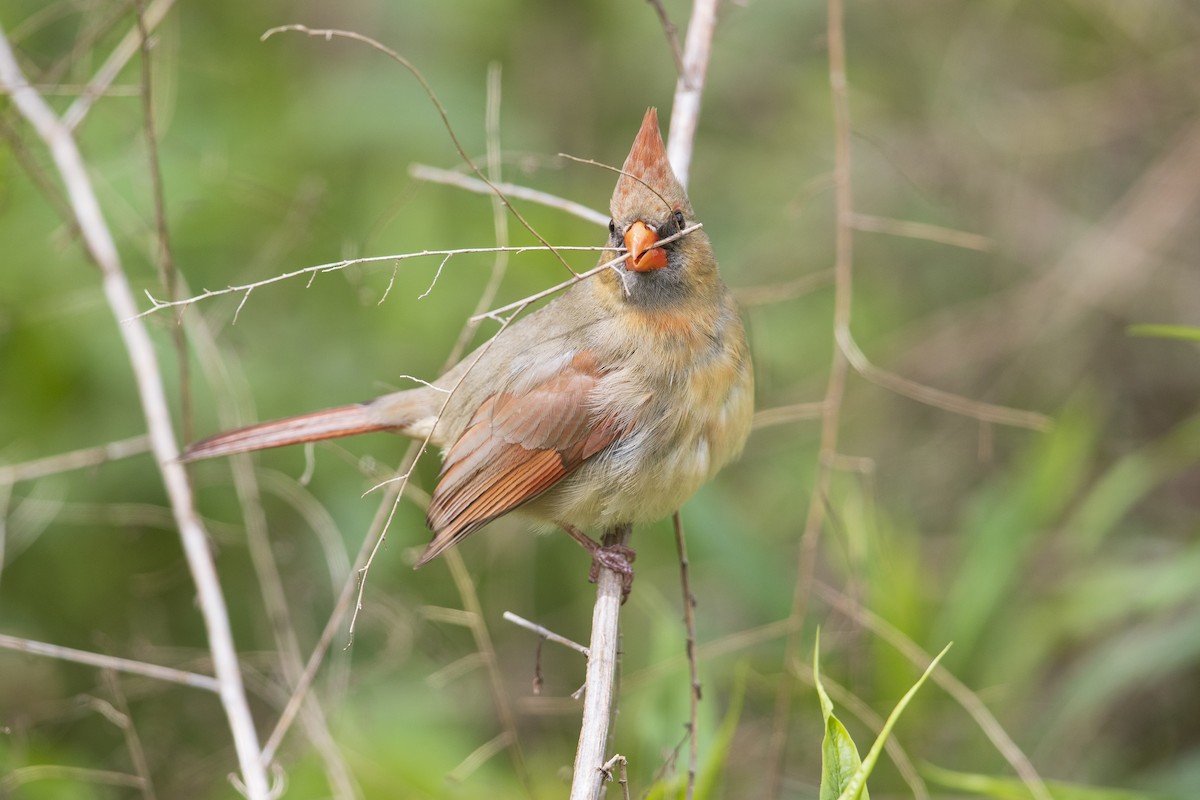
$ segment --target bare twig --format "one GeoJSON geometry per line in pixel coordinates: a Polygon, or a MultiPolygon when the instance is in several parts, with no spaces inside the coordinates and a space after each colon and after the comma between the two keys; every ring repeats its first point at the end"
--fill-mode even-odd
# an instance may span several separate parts
{"type": "MultiPolygon", "coordinates": [[[[619,637],[619,617],[623,588],[622,576],[607,567],[600,567],[597,582],[597,591],[593,614],[581,732],[575,758],[570,800],[596,800],[601,796],[604,780],[605,755],[609,736],[610,718],[614,691],[619,637]]],[[[605,544],[627,545],[632,532],[631,526],[625,524],[604,535],[605,544]]]]}
{"type": "Polygon", "coordinates": [[[694,0],[685,42],[685,49],[682,60],[683,68],[676,84],[667,143],[668,158],[675,174],[683,187],[687,187],[694,140],[700,112],[700,104],[710,57],[712,40],[716,25],[717,0],[694,0]]]}
{"type": "MultiPolygon", "coordinates": [[[[349,259],[312,266],[245,284],[232,286],[216,290],[207,290],[197,295],[175,301],[164,301],[148,296],[152,304],[151,308],[130,317],[128,321],[148,316],[161,310],[188,306],[204,300],[225,295],[242,293],[247,296],[255,289],[304,275],[314,276],[323,273],[331,273],[354,265],[384,262],[401,261],[416,258],[439,256],[451,256],[480,253],[510,252],[518,254],[528,252],[544,251],[548,248],[537,246],[513,246],[504,248],[489,247],[442,250],[425,250],[418,252],[349,259]]],[[[557,251],[570,251],[601,252],[607,248],[592,246],[568,247],[558,246],[557,251]]]]}
{"type": "Polygon", "coordinates": [[[623,800],[630,800],[630,795],[627,772],[627,761],[626,757],[620,754],[616,754],[603,765],[602,769],[606,776],[606,780],[612,780],[612,774],[614,767],[619,767],[618,776],[617,780],[622,790],[622,796],[623,800]]]}
{"type": "Polygon", "coordinates": [[[148,663],[26,639],[0,633],[0,647],[21,652],[64,660],[96,667],[134,674],[214,692],[220,692],[219,682],[213,677],[148,663]]]}
{"type": "Polygon", "coordinates": [[[517,776],[529,796],[533,798],[533,791],[524,756],[517,733],[516,721],[479,600],[474,584],[458,550],[451,548],[444,556],[453,580],[463,602],[464,609],[470,616],[469,628],[489,678],[489,686],[496,711],[503,730],[500,736],[509,750],[517,776]]]}
{"type": "Polygon", "coordinates": [[[494,193],[519,223],[556,257],[570,273],[577,274],[567,261],[559,254],[558,249],[549,243],[509,202],[503,191],[493,183],[475,163],[463,147],[450,123],[448,113],[424,76],[411,62],[394,50],[372,38],[356,32],[333,29],[311,29],[304,25],[292,24],[269,29],[260,37],[264,41],[277,33],[286,32],[298,32],[328,40],[335,37],[348,39],[366,44],[384,54],[405,68],[418,82],[436,108],[451,140],[460,157],[478,178],[489,185],[494,193]]]}
{"type": "Polygon", "coordinates": [[[17,464],[0,466],[0,486],[10,485],[23,481],[33,480],[64,472],[90,467],[144,453],[150,451],[150,441],[148,436],[141,435],[95,447],[82,449],[17,464]]]}
{"type": "MultiPolygon", "coordinates": [[[[853,207],[851,176],[850,124],[846,93],[845,48],[843,28],[843,9],[841,0],[827,0],[828,67],[834,116],[835,255],[834,274],[834,329],[848,328],[850,322],[852,287],[853,207]]],[[[789,617],[790,627],[785,649],[785,659],[790,663],[799,661],[796,656],[814,572],[819,535],[825,520],[825,499],[830,484],[831,460],[837,449],[840,415],[849,363],[835,340],[823,408],[817,472],[810,496],[798,557],[796,583],[789,617]]],[[[766,796],[771,800],[779,796],[782,783],[793,689],[792,681],[780,680],[776,698],[768,767],[770,776],[766,796]]]]}
{"type": "Polygon", "coordinates": [[[995,248],[995,241],[989,237],[930,224],[855,213],[853,219],[854,227],[859,231],[880,233],[925,240],[972,250],[989,251],[995,248]]]}
{"type": "MultiPolygon", "coordinates": [[[[158,244],[156,260],[163,292],[172,300],[178,299],[179,280],[172,253],[165,206],[164,187],[159,158],[158,143],[153,99],[149,33],[146,17],[145,0],[136,0],[136,15],[140,52],[144,133],[147,145],[148,170],[150,174],[158,244]]],[[[193,439],[193,420],[190,373],[186,333],[178,315],[175,324],[169,329],[176,352],[176,367],[178,371],[181,432],[185,442],[193,439]]]]}
{"type": "Polygon", "coordinates": [[[746,306],[788,301],[806,295],[831,283],[834,278],[834,271],[830,269],[804,275],[795,279],[775,284],[737,288],[733,292],[740,306],[746,306]]]}
{"type": "Polygon", "coordinates": [[[569,648],[588,656],[590,652],[588,648],[547,628],[506,610],[502,615],[505,620],[535,633],[545,639],[569,648]]]}
{"type": "MultiPolygon", "coordinates": [[[[191,488],[179,458],[163,385],[150,336],[141,322],[118,325],[133,369],[153,451],[164,482],[197,592],[224,709],[233,737],[243,780],[250,800],[265,800],[270,789],[260,759],[258,739],[242,682],[227,610],[203,527],[195,511],[191,488]]],[[[5,37],[0,29],[0,77],[14,103],[48,147],[66,187],[87,251],[101,270],[104,293],[117,321],[136,315],[136,303],[121,266],[119,255],[97,200],[81,156],[71,134],[37,92],[28,86],[5,37]]]]}
{"type": "Polygon", "coordinates": [[[683,75],[685,69],[676,27],[672,22],[661,0],[647,0],[654,9],[659,18],[664,34],[672,53],[678,75],[683,75]]]}
{"type": "MultiPolygon", "coordinates": [[[[510,311],[522,309],[532,303],[568,288],[578,282],[591,277],[606,269],[612,269],[624,259],[625,255],[620,255],[610,261],[604,262],[572,279],[566,281],[506,305],[481,314],[477,314],[469,318],[471,322],[489,318],[500,320],[503,313],[510,311]]],[[[695,223],[681,231],[657,241],[653,247],[669,243],[703,227],[702,223],[695,223]]],[[[621,248],[615,252],[623,252],[621,248]]]]}
{"type": "Polygon", "coordinates": [[[679,562],[686,640],[685,651],[689,667],[690,686],[688,731],[689,735],[689,753],[686,783],[686,800],[692,800],[694,795],[698,758],[698,707],[702,694],[696,651],[695,605],[697,600],[691,590],[689,564],[683,526],[680,512],[676,511],[673,516],[673,526],[679,562]]]}
{"type": "MultiPolygon", "coordinates": [[[[578,203],[544,192],[520,185],[493,180],[493,185],[502,190],[508,198],[522,199],[562,211],[601,226],[607,225],[609,219],[608,215],[578,203]]],[[[448,185],[468,191],[481,194],[492,194],[492,188],[482,181],[452,170],[447,170],[421,164],[412,164],[409,169],[410,175],[420,180],[448,185]]]]}
{"type": "Polygon", "coordinates": [[[752,425],[755,430],[772,426],[807,420],[822,418],[825,406],[825,402],[817,401],[818,402],[801,403],[762,410],[755,413],[752,425]]]}
{"type": "Polygon", "coordinates": [[[140,779],[143,797],[147,800],[155,800],[156,795],[149,771],[146,755],[131,714],[125,694],[115,671],[105,669],[102,674],[109,692],[113,698],[114,710],[118,712],[119,719],[113,721],[122,731],[134,770],[140,779]]]}
{"type": "Polygon", "coordinates": [[[80,96],[76,99],[63,115],[61,121],[67,132],[73,132],[90,110],[96,99],[105,94],[113,81],[121,72],[131,58],[138,53],[145,36],[159,25],[173,5],[174,0],[153,0],[141,16],[139,20],[114,49],[80,96]]]}
{"type": "Polygon", "coordinates": [[[0,788],[6,793],[28,783],[40,780],[65,780],[82,781],[103,785],[139,788],[143,785],[140,776],[120,772],[62,765],[35,765],[15,769],[5,776],[0,777],[0,788]]]}
{"type": "Polygon", "coordinates": [[[1043,414],[986,403],[961,396],[915,382],[877,367],[870,362],[854,340],[848,326],[837,326],[835,333],[839,348],[856,372],[868,380],[892,391],[931,406],[973,418],[985,423],[993,423],[1025,428],[1041,432],[1049,431],[1053,424],[1051,419],[1043,414]]]}
{"type": "Polygon", "coordinates": [[[460,783],[465,780],[500,751],[515,744],[515,736],[514,731],[504,730],[487,742],[477,748],[447,774],[447,779],[455,783],[460,783]]]}

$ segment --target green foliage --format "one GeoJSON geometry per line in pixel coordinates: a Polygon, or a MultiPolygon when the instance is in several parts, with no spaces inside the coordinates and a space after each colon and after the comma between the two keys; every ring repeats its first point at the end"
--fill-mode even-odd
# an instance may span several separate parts
{"type": "Polygon", "coordinates": [[[813,676],[825,723],[825,731],[822,742],[822,762],[820,792],[820,800],[868,800],[867,781],[895,724],[913,697],[949,649],[949,644],[933,659],[923,674],[901,699],[888,717],[865,758],[860,759],[857,749],[846,728],[833,713],[833,705],[820,680],[820,642],[819,631],[814,645],[813,676]]]}
{"type": "MultiPolygon", "coordinates": [[[[1196,359],[1195,68],[1200,50],[1200,7],[1193,3],[932,2],[845,4],[855,209],[852,332],[877,367],[963,397],[1041,411],[1056,421],[1048,435],[991,425],[896,395],[852,372],[845,382],[825,525],[813,554],[814,575],[930,653],[954,640],[947,662],[1047,777],[1191,799],[1200,780],[1200,372],[1196,359]],[[975,235],[971,248],[877,231],[870,220],[917,222],[975,235]]],[[[501,178],[604,209],[613,175],[554,157],[557,152],[619,162],[647,105],[667,119],[677,71],[647,3],[460,0],[325,4],[211,1],[175,4],[153,37],[154,99],[172,253],[190,294],[352,257],[495,243],[490,199],[410,178],[411,163],[460,168],[437,114],[410,76],[363,46],[290,35],[259,41],[264,29],[291,21],[359,30],[392,45],[424,70],[470,154],[483,154],[487,65],[501,65],[501,178]]],[[[534,797],[562,797],[577,732],[582,660],[571,650],[541,649],[542,696],[532,696],[535,642],[500,619],[506,609],[585,641],[592,600],[585,556],[561,535],[536,536],[518,519],[497,523],[462,545],[496,650],[493,682],[468,632],[426,610],[463,604],[443,564],[412,572],[408,555],[428,541],[419,504],[403,502],[368,580],[354,640],[340,630],[313,687],[364,797],[523,797],[527,792],[506,749],[454,784],[445,775],[503,732],[491,687],[511,700],[534,797]]],[[[692,168],[690,193],[732,287],[761,295],[745,304],[762,411],[822,400],[834,341],[830,280],[797,298],[790,289],[833,264],[832,125],[823,3],[722,3],[692,168]]],[[[821,462],[821,421],[808,418],[756,430],[743,457],[685,506],[702,660],[699,797],[762,797],[770,775],[789,631],[804,642],[819,623],[837,649],[837,682],[869,708],[885,708],[912,685],[912,662],[871,628],[808,594],[805,620],[791,620],[808,499],[821,462]]],[[[278,283],[242,296],[207,299],[184,314],[212,334],[189,339],[191,421],[185,421],[173,315],[148,318],[181,436],[213,433],[237,408],[247,421],[356,401],[440,369],[490,278],[491,255],[452,258],[429,294],[440,260],[387,261],[278,283]]],[[[0,632],[206,672],[205,632],[156,469],[145,455],[0,488],[0,632]]],[[[3,97],[0,111],[0,466],[125,439],[145,430],[136,390],[99,278],[59,210],[63,193],[46,152],[3,97]]],[[[380,502],[372,488],[398,464],[405,444],[381,434],[315,447],[312,475],[300,449],[256,455],[268,532],[302,654],[310,653],[380,502]]],[[[623,616],[623,675],[612,749],[628,756],[632,791],[675,797],[683,784],[665,766],[685,732],[688,690],[675,555],[668,524],[637,530],[637,582],[623,616]]],[[[0,651],[0,777],[34,764],[133,771],[123,732],[96,709],[119,700],[95,669],[0,651]]],[[[76,131],[135,292],[162,297],[135,57],[76,131]]],[[[225,797],[234,758],[216,697],[125,675],[119,679],[160,797],[225,797]]],[[[131,3],[7,0],[0,19],[32,81],[61,112],[132,28],[131,3]]],[[[192,471],[261,728],[276,720],[285,680],[227,462],[192,471]]],[[[997,791],[1015,789],[995,748],[948,695],[928,691],[889,734],[914,758],[952,765],[997,791]]],[[[821,771],[814,708],[797,700],[789,709],[781,797],[813,797],[821,771]]],[[[299,726],[279,751],[295,798],[331,794],[323,757],[299,726]]],[[[514,253],[493,307],[560,281],[567,273],[551,257],[514,253]]],[[[553,243],[598,245],[604,229],[520,200],[517,207],[553,243]]],[[[127,796],[83,782],[25,783],[13,798],[127,796]]],[[[908,796],[901,776],[882,758],[870,774],[874,796],[908,796]]],[[[866,741],[853,704],[839,702],[840,733],[866,741]]],[[[439,465],[431,452],[413,473],[417,489],[431,488],[439,465]]],[[[929,772],[938,796],[978,791],[929,772]]],[[[508,217],[511,243],[535,241],[508,217]]],[[[664,3],[682,30],[687,3],[664,3]]]]}
{"type": "MultiPolygon", "coordinates": [[[[1036,797],[1026,784],[1015,778],[953,771],[927,764],[921,770],[931,780],[949,789],[966,792],[1000,800],[1029,800],[1036,797]]],[[[1077,785],[1056,781],[1046,781],[1046,787],[1053,800],[1166,800],[1161,794],[1109,789],[1077,785]]]]}
{"type": "Polygon", "coordinates": [[[1180,325],[1143,324],[1129,326],[1128,333],[1132,336],[1176,339],[1186,341],[1200,341],[1200,328],[1180,325]]]}

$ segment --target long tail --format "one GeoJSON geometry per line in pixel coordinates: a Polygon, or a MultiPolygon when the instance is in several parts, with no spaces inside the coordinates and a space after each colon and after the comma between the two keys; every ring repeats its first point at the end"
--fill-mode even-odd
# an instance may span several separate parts
{"type": "Polygon", "coordinates": [[[187,446],[181,457],[181,461],[190,461],[294,444],[380,431],[402,429],[403,425],[381,421],[378,414],[371,411],[368,403],[331,408],[303,415],[254,425],[218,434],[187,446]]]}

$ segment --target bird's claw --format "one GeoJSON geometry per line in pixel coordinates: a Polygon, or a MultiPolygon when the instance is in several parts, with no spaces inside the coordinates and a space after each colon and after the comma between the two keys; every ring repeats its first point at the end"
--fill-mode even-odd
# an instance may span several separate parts
{"type": "Polygon", "coordinates": [[[630,547],[623,544],[609,544],[599,546],[592,552],[593,558],[592,564],[589,574],[589,581],[593,583],[597,582],[601,568],[608,569],[621,577],[622,585],[622,604],[626,601],[630,593],[634,577],[634,570],[631,563],[636,559],[636,552],[630,547]]]}

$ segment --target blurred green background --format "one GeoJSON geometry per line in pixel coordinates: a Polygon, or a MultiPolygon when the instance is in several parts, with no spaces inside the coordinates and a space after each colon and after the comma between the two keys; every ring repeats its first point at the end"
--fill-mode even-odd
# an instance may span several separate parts
{"type": "MultiPolygon", "coordinates": [[[[874,364],[938,388],[1053,416],[1052,433],[992,426],[913,402],[852,374],[842,408],[839,453],[815,575],[933,653],[954,640],[946,665],[988,705],[1045,778],[1183,799],[1200,796],[1200,353],[1191,342],[1129,336],[1130,323],[1200,324],[1200,10],[1193,2],[978,0],[901,3],[849,2],[846,27],[857,212],[977,233],[976,249],[864,230],[855,236],[853,333],[874,364]]],[[[494,244],[490,199],[410,178],[411,163],[461,167],[437,113],[409,73],[363,45],[284,34],[261,43],[265,29],[293,22],[358,30],[399,50],[426,74],[468,152],[482,160],[488,64],[500,65],[503,178],[605,209],[612,175],[554,157],[559,152],[620,164],[647,105],[668,120],[675,70],[654,10],[642,1],[561,3],[547,0],[303,3],[178,2],[154,33],[153,93],[173,259],[192,294],[349,257],[494,244]]],[[[554,646],[541,652],[542,696],[532,696],[536,638],[500,620],[506,609],[586,641],[593,595],[584,555],[563,536],[534,538],[518,520],[504,520],[460,548],[480,597],[506,699],[513,707],[530,787],[504,751],[472,770],[458,765],[503,730],[471,633],[427,609],[464,606],[444,562],[414,573],[407,565],[428,536],[419,507],[403,502],[369,578],[356,638],[339,633],[317,687],[336,745],[362,797],[563,797],[574,748],[583,660],[554,646]]],[[[832,287],[790,294],[789,283],[828,271],[833,261],[832,128],[822,4],[754,1],[723,4],[691,173],[691,199],[715,244],[727,283],[746,294],[761,410],[822,399],[831,358],[832,287]]],[[[757,430],[744,456],[684,508],[703,649],[700,751],[716,797],[766,797],[780,685],[795,680],[779,796],[816,798],[822,723],[816,696],[783,656],[821,424],[812,418],[757,430]]],[[[189,338],[193,420],[184,421],[170,314],[149,318],[183,438],[219,429],[217,397],[238,397],[247,420],[365,399],[412,376],[434,378],[486,284],[494,259],[484,255],[452,259],[427,298],[439,259],[405,261],[370,265],[256,290],[232,323],[239,295],[201,302],[188,311],[213,334],[189,338]]],[[[151,458],[143,456],[1,488],[0,632],[206,672],[210,667],[192,585],[151,458]]],[[[0,105],[0,462],[9,464],[134,436],[145,429],[119,332],[72,228],[58,211],[61,190],[46,152],[5,98],[0,105]]],[[[0,782],[35,764],[134,772],[127,737],[102,711],[126,702],[159,798],[229,797],[234,757],[218,700],[203,692],[0,651],[0,782]]],[[[271,543],[302,653],[310,652],[380,501],[367,491],[400,460],[404,442],[378,435],[317,447],[310,481],[300,448],[256,455],[271,543]]],[[[613,750],[628,756],[634,793],[681,771],[688,693],[675,549],[667,522],[636,531],[638,581],[624,615],[624,672],[613,750]]],[[[79,140],[132,283],[159,297],[154,216],[135,57],[79,128],[79,140]]],[[[0,17],[28,77],[63,111],[134,22],[129,2],[5,0],[0,17]]],[[[226,461],[193,468],[261,731],[275,724],[284,682],[226,461]]],[[[796,644],[806,666],[816,625],[823,626],[823,674],[884,717],[921,671],[870,628],[813,592],[796,644]]],[[[894,735],[917,764],[1009,777],[1012,771],[962,707],[932,684],[916,698],[894,735]]],[[[281,750],[291,798],[330,796],[326,761],[299,727],[281,750]]],[[[543,254],[513,257],[497,305],[564,279],[563,267],[543,254]]],[[[139,791],[59,778],[0,783],[19,798],[134,797],[139,791]]],[[[598,246],[601,228],[526,202],[519,209],[553,243],[598,246]]],[[[869,783],[875,798],[913,796],[887,758],[869,783]]],[[[864,750],[875,733],[845,708],[839,713],[864,750]]],[[[413,481],[430,489],[437,459],[425,458],[413,481]]],[[[966,795],[926,773],[934,797],[966,795]]],[[[664,3],[682,30],[689,4],[664,3]]],[[[534,241],[510,221],[513,243],[534,241]]]]}

